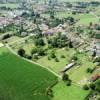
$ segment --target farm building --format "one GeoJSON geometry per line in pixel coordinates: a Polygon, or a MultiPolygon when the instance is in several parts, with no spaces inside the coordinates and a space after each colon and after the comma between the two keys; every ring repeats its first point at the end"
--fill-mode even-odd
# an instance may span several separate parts
{"type": "Polygon", "coordinates": [[[65,67],[62,71],[63,72],[65,72],[71,68],[75,65],[75,62],[73,62],[71,63],[66,66],[65,67]]]}

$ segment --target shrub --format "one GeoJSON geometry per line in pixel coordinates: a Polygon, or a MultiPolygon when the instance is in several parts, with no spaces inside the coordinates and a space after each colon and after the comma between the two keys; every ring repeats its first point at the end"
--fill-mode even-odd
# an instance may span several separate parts
{"type": "Polygon", "coordinates": [[[59,62],[59,59],[57,58],[54,59],[56,60],[54,61],[59,62]]]}
{"type": "Polygon", "coordinates": [[[92,68],[87,68],[87,73],[94,73],[92,72],[96,69],[95,68],[91,69],[92,68]]]}
{"type": "Polygon", "coordinates": [[[18,55],[19,55],[23,57],[25,56],[25,50],[23,49],[19,49],[18,51],[18,55]]]}
{"type": "Polygon", "coordinates": [[[91,83],[90,86],[91,89],[94,90],[95,90],[95,84],[91,83]]]}
{"type": "Polygon", "coordinates": [[[72,58],[72,60],[76,60],[74,61],[78,60],[78,58],[75,54],[72,58]]]}
{"type": "Polygon", "coordinates": [[[68,80],[66,85],[69,86],[71,85],[71,81],[68,80]]]}
{"type": "Polygon", "coordinates": [[[63,73],[62,78],[63,81],[65,81],[69,80],[69,76],[65,73],[63,73]]]}
{"type": "Polygon", "coordinates": [[[84,90],[89,90],[88,84],[87,86],[86,83],[83,87],[84,90]]]}
{"type": "Polygon", "coordinates": [[[50,55],[52,59],[53,58],[56,58],[55,52],[53,50],[50,55]]]}
{"type": "Polygon", "coordinates": [[[38,55],[34,55],[33,58],[37,60],[38,59],[39,59],[38,55]]]}
{"type": "Polygon", "coordinates": [[[37,53],[37,48],[33,48],[31,52],[32,55],[36,53],[37,53]]]}
{"type": "Polygon", "coordinates": [[[61,55],[61,58],[65,58],[65,56],[63,55],[61,55]]]}
{"type": "Polygon", "coordinates": [[[3,40],[11,37],[11,35],[9,34],[5,34],[7,35],[4,35],[2,39],[3,39],[3,40]]]}
{"type": "Polygon", "coordinates": [[[48,56],[48,60],[51,60],[51,58],[52,57],[48,56]]]}

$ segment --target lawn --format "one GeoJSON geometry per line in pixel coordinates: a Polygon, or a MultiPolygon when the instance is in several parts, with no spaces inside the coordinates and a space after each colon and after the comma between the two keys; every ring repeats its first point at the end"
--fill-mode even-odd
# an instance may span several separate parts
{"type": "Polygon", "coordinates": [[[43,68],[37,65],[30,63],[26,61],[25,61],[9,52],[6,48],[0,48],[0,100],[50,100],[50,99],[46,94],[47,88],[49,87],[56,82],[57,78],[51,73],[43,68]]]}
{"type": "Polygon", "coordinates": [[[37,62],[44,66],[48,67],[54,71],[58,73],[66,66],[67,63],[68,65],[68,61],[69,61],[71,56],[75,53],[74,49],[67,50],[63,49],[57,49],[56,51],[56,55],[59,60],[59,62],[56,62],[54,59],[48,60],[48,56],[41,57],[38,61],[37,59],[37,62]],[[61,58],[61,55],[64,55],[65,57],[66,58],[61,58]]]}
{"type": "Polygon", "coordinates": [[[89,14],[80,14],[78,18],[79,19],[81,19],[76,23],[79,24],[89,25],[90,21],[91,22],[95,23],[99,21],[99,17],[98,19],[95,15],[89,14]]]}
{"type": "MultiPolygon", "coordinates": [[[[90,74],[86,72],[87,68],[91,68],[95,67],[95,64],[91,61],[90,60],[88,56],[83,53],[84,54],[79,54],[77,55],[79,60],[80,63],[81,61],[81,65],[80,66],[76,66],[71,69],[67,72],[70,76],[70,78],[74,81],[78,83],[79,82],[86,79],[90,78],[91,74],[90,74]]],[[[83,82],[82,84],[84,84],[83,82]]]]}
{"type": "Polygon", "coordinates": [[[90,91],[86,91],[79,87],[75,85],[67,86],[66,86],[64,82],[60,82],[54,87],[53,88],[54,96],[53,100],[84,100],[84,99],[89,92],[90,91]]]}
{"type": "MultiPolygon", "coordinates": [[[[91,61],[90,62],[90,58],[84,53],[79,53],[78,55],[77,53],[78,60],[77,62],[81,64],[79,65],[77,65],[72,68],[71,69],[67,71],[67,75],[68,73],[71,80],[72,79],[75,83],[79,83],[84,80],[84,81],[92,76],[93,75],[86,72],[87,68],[92,68],[96,65],[91,61]]],[[[44,66],[48,67],[57,73],[60,74],[60,70],[61,72],[62,70],[66,65],[67,64],[69,64],[69,61],[71,58],[76,52],[74,49],[67,49],[69,50],[63,49],[57,49],[56,51],[56,55],[59,60],[59,62],[56,62],[54,59],[48,60],[48,57],[46,56],[42,57],[38,60],[36,61],[39,63],[44,66]],[[61,55],[65,55],[65,58],[61,58],[61,55]]],[[[81,85],[85,84],[85,82],[81,84],[81,85]]]]}

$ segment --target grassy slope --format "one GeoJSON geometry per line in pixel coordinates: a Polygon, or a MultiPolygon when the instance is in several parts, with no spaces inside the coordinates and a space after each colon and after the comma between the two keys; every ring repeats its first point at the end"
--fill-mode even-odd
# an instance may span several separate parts
{"type": "Polygon", "coordinates": [[[3,51],[8,51],[4,48],[0,48],[0,100],[49,100],[49,99],[46,95],[46,88],[47,88],[54,83],[55,83],[56,79],[56,77],[52,74],[50,73],[46,70],[37,65],[29,63],[23,60],[22,60],[14,55],[10,53],[3,53],[3,51]]]}

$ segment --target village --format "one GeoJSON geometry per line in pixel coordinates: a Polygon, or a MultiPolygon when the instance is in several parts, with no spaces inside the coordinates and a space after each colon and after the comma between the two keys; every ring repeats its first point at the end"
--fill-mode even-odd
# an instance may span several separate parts
{"type": "MultiPolygon", "coordinates": [[[[80,87],[87,91],[90,89],[92,92],[83,100],[99,100],[100,98],[100,90],[99,86],[97,87],[96,83],[97,81],[100,85],[100,14],[100,3],[99,1],[83,2],[60,2],[57,0],[44,0],[43,2],[39,1],[31,0],[28,2],[24,1],[15,7],[5,6],[0,6],[0,48],[5,47],[6,47],[13,53],[25,59],[36,63],[49,69],[55,73],[69,86],[72,84],[75,84],[80,87]]],[[[66,99],[61,99],[64,100],[66,99]]]]}

